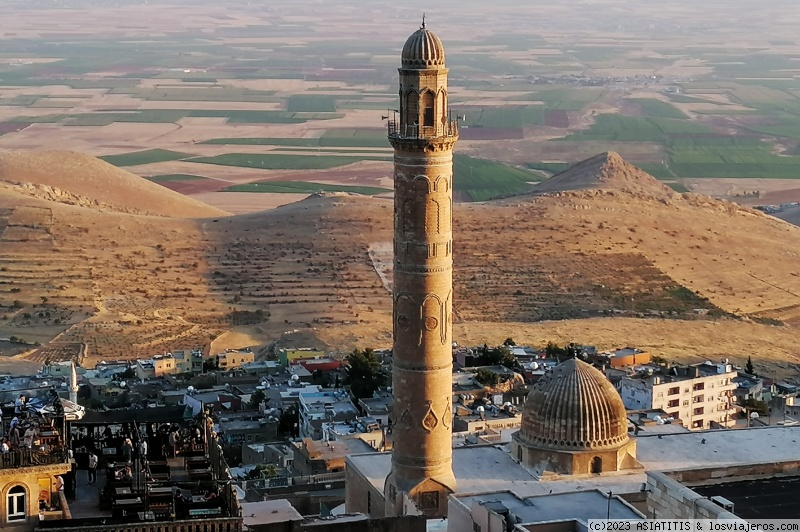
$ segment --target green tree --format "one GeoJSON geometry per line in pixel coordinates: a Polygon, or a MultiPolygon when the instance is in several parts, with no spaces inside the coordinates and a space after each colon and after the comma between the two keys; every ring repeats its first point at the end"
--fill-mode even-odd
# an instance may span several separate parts
{"type": "Polygon", "coordinates": [[[516,344],[512,338],[510,337],[503,342],[504,347],[505,346],[516,346],[516,344]]]}
{"type": "Polygon", "coordinates": [[[382,373],[378,359],[374,352],[371,348],[360,350],[356,348],[353,352],[346,356],[346,360],[345,377],[344,384],[349,385],[352,395],[358,399],[372,397],[376,390],[381,386],[385,384],[386,376],[382,373]]]}
{"type": "Polygon", "coordinates": [[[268,400],[263,390],[257,389],[252,395],[249,403],[250,407],[254,409],[258,409],[260,404],[268,400]]]}
{"type": "Polygon", "coordinates": [[[477,372],[475,376],[475,380],[480,383],[486,386],[493,386],[497,385],[500,381],[500,376],[497,374],[489,370],[484,368],[480,368],[477,372]]]}
{"type": "Polygon", "coordinates": [[[754,368],[751,357],[749,354],[746,364],[745,369],[745,373],[752,375],[755,375],[754,368]]]}
{"type": "Polygon", "coordinates": [[[274,464],[260,464],[246,474],[246,479],[270,478],[278,475],[280,469],[274,464]]]}
{"type": "Polygon", "coordinates": [[[295,405],[292,405],[282,412],[279,419],[279,431],[281,434],[288,435],[291,437],[297,436],[297,431],[295,425],[299,423],[299,416],[298,411],[295,405]]]}
{"type": "Polygon", "coordinates": [[[545,352],[548,358],[556,358],[560,360],[567,358],[567,350],[564,348],[551,341],[547,345],[545,348],[545,352]]]}
{"type": "Polygon", "coordinates": [[[495,348],[490,348],[485,345],[480,349],[477,361],[477,365],[484,366],[501,365],[511,369],[517,368],[517,362],[510,349],[506,344],[495,348]]]}
{"type": "Polygon", "coordinates": [[[205,360],[203,364],[202,370],[204,373],[218,369],[218,363],[216,357],[212,357],[205,360]]]}

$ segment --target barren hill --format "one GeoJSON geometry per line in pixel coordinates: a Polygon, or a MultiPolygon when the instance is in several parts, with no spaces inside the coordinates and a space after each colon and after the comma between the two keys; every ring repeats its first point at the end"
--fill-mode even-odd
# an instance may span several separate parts
{"type": "Polygon", "coordinates": [[[604,188],[636,193],[650,194],[656,197],[670,197],[675,194],[671,189],[642,170],[624,161],[620,155],[615,152],[605,152],[576,164],[564,171],[537,185],[534,190],[534,194],[604,188]]]}
{"type": "MultiPolygon", "coordinates": [[[[498,342],[511,335],[516,341],[573,340],[608,347],[633,344],[673,356],[711,358],[722,356],[773,359],[784,365],[800,362],[794,328],[800,316],[800,229],[752,210],[702,196],[674,193],[611,153],[581,164],[574,173],[595,187],[479,204],[456,204],[454,213],[456,317],[455,340],[498,342]]],[[[192,221],[113,213],[28,199],[28,204],[0,196],[0,314],[0,336],[15,334],[45,340],[57,312],[64,333],[57,340],[69,344],[88,338],[90,359],[142,356],[163,350],[227,341],[225,331],[241,332],[236,341],[256,343],[281,339],[286,343],[305,344],[318,339],[341,351],[364,345],[385,346],[391,343],[391,200],[345,195],[317,196],[267,212],[233,217],[192,221]]],[[[560,178],[571,183],[581,181],[566,172],[560,178]]]]}
{"type": "Polygon", "coordinates": [[[6,189],[12,188],[27,195],[51,201],[97,208],[102,210],[175,217],[196,218],[226,215],[221,210],[167,189],[91,156],[82,153],[61,151],[45,151],[41,152],[0,152],[0,182],[6,189]]]}

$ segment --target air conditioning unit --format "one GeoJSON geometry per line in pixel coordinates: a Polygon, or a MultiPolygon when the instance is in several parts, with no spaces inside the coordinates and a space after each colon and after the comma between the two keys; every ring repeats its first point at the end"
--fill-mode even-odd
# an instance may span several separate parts
{"type": "Polygon", "coordinates": [[[710,500],[727,511],[734,513],[734,503],[726,498],[719,496],[712,496],[710,500]]]}

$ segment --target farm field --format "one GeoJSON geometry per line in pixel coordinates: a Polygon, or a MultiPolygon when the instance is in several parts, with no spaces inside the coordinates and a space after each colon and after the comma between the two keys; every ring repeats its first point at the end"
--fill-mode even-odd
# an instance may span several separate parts
{"type": "MultiPolygon", "coordinates": [[[[450,72],[449,104],[462,122],[456,171],[457,202],[479,201],[530,191],[531,184],[572,163],[611,149],[679,190],[712,191],[725,198],[758,203],[761,190],[748,186],[754,180],[771,180],[769,202],[780,202],[782,189],[793,198],[800,159],[800,46],[795,34],[800,15],[788,0],[777,0],[752,11],[744,27],[735,4],[712,0],[701,10],[687,0],[665,6],[642,3],[620,16],[618,0],[602,0],[575,9],[565,0],[527,10],[508,0],[497,1],[489,15],[477,0],[431,6],[417,1],[370,11],[344,0],[329,5],[282,1],[271,3],[269,13],[240,0],[224,6],[209,2],[193,2],[191,18],[183,5],[158,5],[159,17],[152,17],[153,5],[133,0],[117,7],[75,2],[62,9],[16,2],[0,7],[0,17],[16,31],[0,37],[0,150],[64,149],[86,152],[185,194],[231,205],[224,194],[241,194],[241,186],[266,180],[321,183],[334,181],[345,186],[391,188],[391,152],[382,121],[397,105],[397,69],[402,42],[417,27],[420,9],[426,10],[431,27],[444,40],[450,72]],[[359,171],[357,162],[385,162],[370,174],[359,171]],[[161,178],[173,174],[199,175],[206,180],[161,178]]],[[[254,207],[286,200],[261,198],[254,207]]]]}

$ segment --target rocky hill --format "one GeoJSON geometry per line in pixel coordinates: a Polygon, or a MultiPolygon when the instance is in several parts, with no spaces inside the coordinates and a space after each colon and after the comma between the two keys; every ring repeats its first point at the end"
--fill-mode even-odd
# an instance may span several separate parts
{"type": "MultiPolygon", "coordinates": [[[[751,354],[797,363],[794,328],[800,314],[800,229],[753,210],[702,196],[675,193],[615,155],[603,153],[544,183],[539,194],[479,204],[456,204],[454,211],[456,340],[500,342],[509,335],[520,341],[574,340],[609,347],[632,344],[669,354],[705,358],[751,354]]],[[[391,200],[356,196],[317,196],[270,211],[234,217],[194,220],[126,214],[64,204],[14,193],[15,201],[0,193],[0,312],[0,332],[46,341],[57,333],[59,342],[87,341],[92,359],[139,356],[161,350],[225,340],[232,330],[243,345],[275,340],[304,344],[319,340],[337,349],[391,344],[391,200]],[[43,306],[75,311],[58,323],[38,316],[43,306]]],[[[61,181],[40,184],[67,189],[61,181]]]]}
{"type": "Polygon", "coordinates": [[[221,210],[167,189],[91,156],[76,152],[45,151],[41,152],[0,152],[0,184],[4,190],[13,190],[29,196],[60,203],[90,207],[101,210],[184,218],[198,218],[225,215],[221,210]]]}

